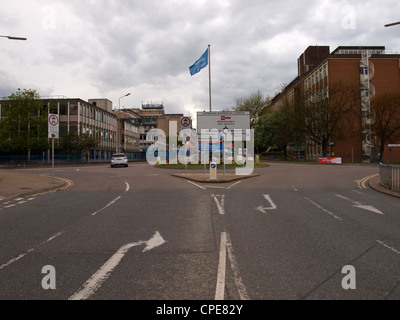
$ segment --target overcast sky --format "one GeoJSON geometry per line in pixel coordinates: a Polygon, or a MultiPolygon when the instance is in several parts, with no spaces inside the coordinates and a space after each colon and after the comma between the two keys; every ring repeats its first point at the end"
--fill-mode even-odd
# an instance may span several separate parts
{"type": "Polygon", "coordinates": [[[130,97],[121,99],[121,107],[140,107],[142,103],[163,103],[167,113],[181,113],[185,115],[195,117],[197,111],[209,110],[208,93],[208,68],[203,69],[196,75],[190,77],[189,68],[211,44],[212,111],[232,108],[235,104],[235,98],[247,96],[259,90],[266,96],[272,96],[297,75],[297,59],[309,45],[329,45],[332,51],[341,45],[385,45],[388,53],[400,53],[400,25],[386,28],[385,24],[400,21],[400,0],[329,1],[303,0],[258,1],[254,0],[42,0],[1,0],[2,9],[0,16],[0,35],[28,37],[28,41],[14,41],[0,37],[0,97],[8,96],[19,88],[36,89],[41,96],[58,95],[86,100],[93,98],[109,98],[117,109],[119,98],[131,91],[130,97]]]}

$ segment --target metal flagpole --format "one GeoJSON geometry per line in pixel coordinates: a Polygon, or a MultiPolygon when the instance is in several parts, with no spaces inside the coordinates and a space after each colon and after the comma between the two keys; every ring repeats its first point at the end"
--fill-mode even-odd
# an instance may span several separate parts
{"type": "Polygon", "coordinates": [[[210,45],[208,45],[208,57],[209,73],[209,104],[210,112],[212,111],[211,104],[211,60],[210,45]]]}

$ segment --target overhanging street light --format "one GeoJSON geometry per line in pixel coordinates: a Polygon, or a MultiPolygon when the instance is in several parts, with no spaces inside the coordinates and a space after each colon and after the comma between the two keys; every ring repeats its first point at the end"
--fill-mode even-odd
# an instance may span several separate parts
{"type": "Polygon", "coordinates": [[[391,27],[389,26],[399,25],[400,23],[400,22],[396,22],[394,23],[386,24],[385,27],[391,27]]]}
{"type": "Polygon", "coordinates": [[[119,98],[118,113],[118,140],[117,151],[116,151],[118,154],[119,148],[121,145],[121,129],[120,112],[120,103],[121,99],[130,95],[132,93],[128,93],[123,96],[119,98]]]}
{"type": "Polygon", "coordinates": [[[24,37],[22,37],[8,36],[0,35],[0,37],[7,38],[10,40],[19,40],[24,41],[28,39],[24,37]]]}

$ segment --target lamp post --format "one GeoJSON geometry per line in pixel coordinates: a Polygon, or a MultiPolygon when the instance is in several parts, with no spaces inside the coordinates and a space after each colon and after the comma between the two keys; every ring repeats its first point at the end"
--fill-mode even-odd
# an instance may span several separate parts
{"type": "Polygon", "coordinates": [[[394,23],[386,24],[385,27],[391,27],[389,26],[399,25],[400,23],[400,22],[396,22],[394,23]]]}
{"type": "Polygon", "coordinates": [[[120,112],[120,103],[121,99],[130,95],[132,93],[127,93],[119,98],[118,113],[118,143],[116,152],[118,153],[119,148],[121,145],[121,129],[120,112]]]}
{"type": "Polygon", "coordinates": [[[22,37],[8,36],[0,35],[0,37],[7,38],[10,40],[20,40],[24,41],[28,39],[24,37],[22,37]]]}

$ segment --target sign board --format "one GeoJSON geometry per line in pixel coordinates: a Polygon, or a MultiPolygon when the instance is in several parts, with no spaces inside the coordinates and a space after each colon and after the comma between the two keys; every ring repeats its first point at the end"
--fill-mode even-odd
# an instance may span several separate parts
{"type": "Polygon", "coordinates": [[[59,138],[59,116],[56,114],[49,114],[48,117],[48,138],[59,138]]]}
{"type": "Polygon", "coordinates": [[[214,180],[217,179],[217,166],[216,162],[211,162],[210,165],[210,180],[214,180]]]}
{"type": "Polygon", "coordinates": [[[342,158],[338,157],[319,157],[319,158],[318,162],[320,163],[331,164],[341,164],[342,162],[342,158]]]}
{"type": "Polygon", "coordinates": [[[400,147],[400,144],[389,144],[388,147],[400,147]]]}
{"type": "Polygon", "coordinates": [[[186,128],[190,128],[191,126],[191,119],[188,117],[182,117],[180,122],[181,124],[181,128],[186,129],[186,128]]]}
{"type": "Polygon", "coordinates": [[[221,132],[224,128],[228,128],[229,130],[238,129],[245,131],[246,129],[250,129],[250,111],[218,111],[216,112],[197,112],[197,132],[201,133],[201,130],[205,129],[209,130],[216,129],[221,132]]]}

